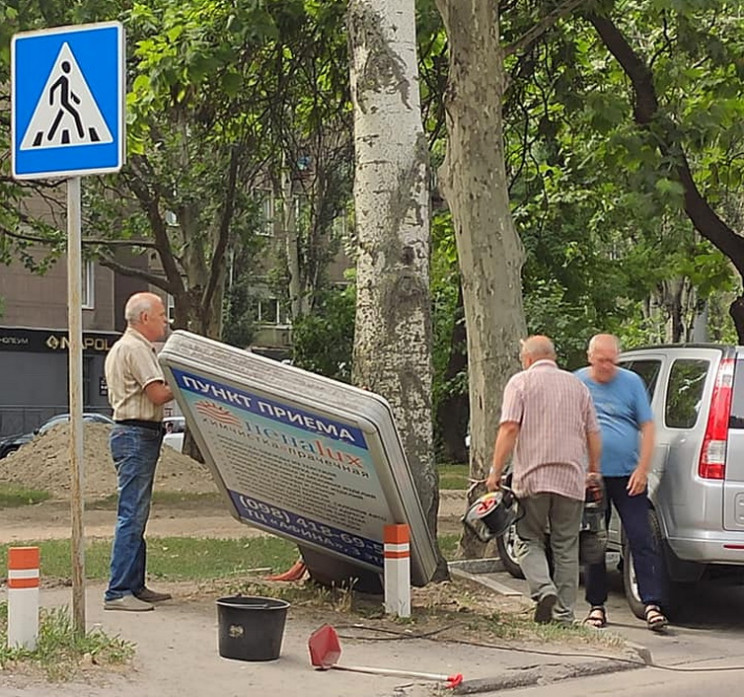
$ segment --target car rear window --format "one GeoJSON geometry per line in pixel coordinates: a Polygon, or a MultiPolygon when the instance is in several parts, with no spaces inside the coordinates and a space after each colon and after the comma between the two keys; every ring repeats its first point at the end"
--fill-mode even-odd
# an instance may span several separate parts
{"type": "Polygon", "coordinates": [[[744,429],[744,359],[736,359],[733,383],[733,392],[729,424],[729,428],[736,429],[744,429]]]}
{"type": "Polygon", "coordinates": [[[637,359],[630,362],[620,364],[624,367],[634,372],[640,376],[645,384],[650,401],[652,402],[661,366],[661,361],[652,359],[637,359]]]}
{"type": "Polygon", "coordinates": [[[701,359],[678,359],[673,362],[669,376],[665,405],[665,425],[670,428],[692,428],[696,423],[701,407],[702,395],[709,366],[709,361],[701,359]]]}

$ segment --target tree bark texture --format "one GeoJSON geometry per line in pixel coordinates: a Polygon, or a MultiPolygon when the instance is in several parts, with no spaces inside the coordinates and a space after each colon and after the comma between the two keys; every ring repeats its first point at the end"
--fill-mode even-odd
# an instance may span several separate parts
{"type": "MultiPolygon", "coordinates": [[[[526,334],[522,298],[521,275],[524,253],[510,211],[504,155],[502,105],[505,83],[502,48],[499,43],[498,3],[488,0],[436,0],[449,40],[449,82],[445,100],[448,132],[448,144],[445,162],[440,170],[440,187],[452,211],[461,273],[468,343],[471,442],[470,467],[472,479],[484,479],[490,466],[499,419],[501,395],[508,378],[518,369],[518,340],[526,334]]],[[[485,547],[466,529],[461,542],[461,551],[466,557],[482,556],[485,547]]],[[[476,488],[471,494],[471,500],[485,490],[476,488]]]]}
{"type": "MultiPolygon", "coordinates": [[[[357,264],[357,300],[353,368],[354,383],[382,395],[390,402],[430,531],[436,537],[439,498],[437,475],[433,460],[432,408],[431,307],[429,285],[430,234],[429,219],[428,150],[421,123],[413,0],[351,0],[347,14],[351,57],[351,87],[355,118],[355,171],[354,198],[358,241],[357,264]]],[[[441,558],[437,578],[447,577],[446,564],[441,558]]]]}

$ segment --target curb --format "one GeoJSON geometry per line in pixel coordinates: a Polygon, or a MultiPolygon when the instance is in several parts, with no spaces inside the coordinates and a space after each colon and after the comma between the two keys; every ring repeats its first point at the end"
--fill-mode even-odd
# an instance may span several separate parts
{"type": "MultiPolygon", "coordinates": [[[[452,690],[452,694],[475,694],[547,684],[580,677],[588,677],[644,668],[653,662],[651,651],[646,646],[624,639],[623,644],[633,658],[611,658],[559,665],[551,664],[540,667],[514,668],[493,677],[467,680],[452,690]]],[[[504,596],[524,596],[519,592],[484,575],[502,570],[500,561],[497,557],[488,559],[455,561],[448,564],[451,576],[488,588],[504,596]]]]}
{"type": "Polygon", "coordinates": [[[489,678],[476,679],[464,682],[453,689],[452,693],[458,695],[474,694],[541,685],[551,684],[559,681],[583,677],[588,677],[624,671],[633,670],[646,667],[646,663],[620,659],[609,659],[605,661],[596,661],[565,665],[547,665],[541,668],[516,669],[512,672],[508,672],[489,678]]]}
{"type": "Polygon", "coordinates": [[[513,589],[490,578],[479,577],[479,572],[472,573],[464,568],[458,567],[456,562],[454,563],[450,562],[449,567],[449,572],[454,577],[484,586],[504,596],[515,597],[522,597],[522,593],[513,589]]]}

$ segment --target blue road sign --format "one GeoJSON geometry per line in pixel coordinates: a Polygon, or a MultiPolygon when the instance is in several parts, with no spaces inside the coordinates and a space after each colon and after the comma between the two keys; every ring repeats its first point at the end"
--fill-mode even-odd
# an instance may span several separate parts
{"type": "Polygon", "coordinates": [[[12,143],[12,173],[16,179],[34,179],[54,177],[68,177],[116,172],[124,165],[126,145],[125,120],[124,28],[118,21],[96,24],[61,27],[17,34],[13,37],[11,47],[12,143]]]}

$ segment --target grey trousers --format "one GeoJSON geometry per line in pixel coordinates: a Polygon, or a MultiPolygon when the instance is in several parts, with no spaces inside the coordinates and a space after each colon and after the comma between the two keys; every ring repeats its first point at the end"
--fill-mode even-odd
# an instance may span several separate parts
{"type": "Polygon", "coordinates": [[[553,612],[554,619],[567,622],[573,620],[576,601],[579,575],[579,533],[584,502],[552,493],[542,493],[519,500],[524,516],[515,525],[521,544],[519,554],[521,567],[527,580],[531,597],[536,601],[550,593],[555,594],[558,599],[553,612]],[[547,533],[548,529],[550,550],[552,555],[553,573],[551,578],[546,550],[547,533]]]}

